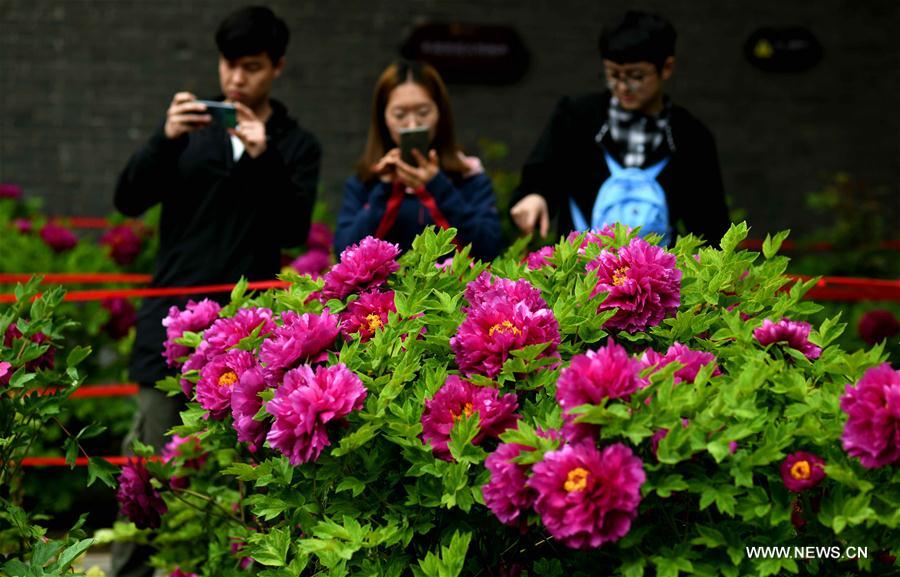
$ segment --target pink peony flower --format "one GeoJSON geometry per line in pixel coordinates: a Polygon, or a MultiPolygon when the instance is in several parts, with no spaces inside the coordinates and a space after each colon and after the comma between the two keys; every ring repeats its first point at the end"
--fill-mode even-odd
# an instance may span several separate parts
{"type": "Polygon", "coordinates": [[[327,360],[326,349],[333,344],[339,332],[339,317],[331,314],[326,310],[320,315],[309,313],[299,314],[292,311],[286,311],[281,314],[282,325],[275,328],[271,337],[265,340],[260,347],[259,358],[265,367],[268,377],[273,383],[279,381],[284,372],[300,363],[307,362],[318,363],[327,360]]]}
{"type": "Polygon", "coordinates": [[[196,388],[196,396],[200,405],[209,411],[208,417],[217,420],[223,420],[231,411],[231,403],[233,388],[244,373],[256,366],[256,361],[251,353],[243,350],[234,349],[212,359],[202,368],[196,388]]]}
{"type": "Polygon", "coordinates": [[[27,219],[23,218],[18,218],[13,221],[13,226],[17,229],[20,234],[31,234],[33,231],[33,226],[31,221],[27,219]]]}
{"type": "Polygon", "coordinates": [[[676,257],[657,246],[650,245],[642,239],[635,237],[625,246],[614,252],[605,250],[593,261],[587,265],[587,271],[597,270],[598,278],[592,297],[602,292],[609,293],[606,299],[598,308],[598,312],[617,308],[616,314],[606,323],[607,327],[634,333],[646,330],[659,324],[664,319],[674,315],[680,303],[680,284],[682,273],[675,267],[676,257]]]}
{"type": "Polygon", "coordinates": [[[862,465],[867,468],[878,468],[889,465],[900,463],[900,371],[894,371],[887,362],[867,370],[855,387],[848,384],[840,401],[841,409],[849,415],[842,436],[843,447],[848,454],[859,458],[862,465]]]}
{"type": "Polygon", "coordinates": [[[240,308],[233,317],[216,319],[204,333],[200,344],[184,365],[184,370],[200,370],[211,360],[237,345],[243,339],[249,337],[257,328],[259,337],[271,334],[276,328],[271,310],[263,307],[240,308]]]}
{"type": "Polygon", "coordinates": [[[169,463],[175,459],[180,457],[185,458],[184,464],[185,468],[198,469],[202,467],[206,460],[200,440],[197,436],[193,435],[182,437],[178,435],[174,435],[170,441],[164,446],[161,457],[164,463],[169,463]]]}
{"type": "Polygon", "coordinates": [[[183,311],[176,306],[170,307],[168,316],[161,321],[166,330],[167,338],[165,343],[163,356],[167,359],[169,367],[181,367],[180,358],[188,355],[191,351],[188,347],[174,343],[175,340],[182,337],[186,331],[199,332],[209,327],[215,320],[221,308],[219,304],[208,299],[204,299],[198,303],[190,300],[183,311]]]}
{"type": "Polygon", "coordinates": [[[557,450],[546,453],[543,461],[534,465],[532,476],[526,484],[537,492],[534,508],[552,536],[567,546],[578,549],[595,548],[607,542],[616,541],[628,533],[641,499],[640,488],[646,479],[641,460],[626,446],[618,443],[608,446],[601,452],[589,442],[575,445],[568,444],[557,450]]]}
{"type": "Polygon", "coordinates": [[[361,409],[367,392],[358,376],[342,364],[325,367],[317,367],[315,371],[307,365],[288,371],[284,376],[283,384],[277,389],[274,399],[267,404],[267,411],[276,419],[266,438],[270,445],[288,457],[293,466],[318,459],[323,449],[331,444],[325,427],[346,416],[352,411],[361,409]]]}
{"type": "Polygon", "coordinates": [[[175,570],[170,574],[170,577],[198,577],[197,573],[190,573],[183,571],[180,567],[176,566],[175,570]]]}
{"type": "Polygon", "coordinates": [[[307,248],[311,251],[315,250],[322,251],[326,253],[330,252],[332,246],[333,236],[331,229],[326,224],[314,222],[310,226],[308,237],[306,243],[307,248]]]}
{"type": "Polygon", "coordinates": [[[858,325],[858,331],[862,340],[869,346],[873,346],[900,333],[900,322],[897,318],[891,311],[881,309],[877,309],[866,312],[861,318],[858,325]]]}
{"type": "Polygon", "coordinates": [[[99,244],[109,248],[112,259],[121,266],[131,265],[140,253],[141,247],[141,240],[131,225],[124,224],[115,226],[109,229],[100,237],[99,244]]]}
{"type": "Polygon", "coordinates": [[[388,321],[388,314],[396,311],[394,300],[394,291],[381,292],[371,291],[360,295],[359,299],[349,304],[345,312],[341,314],[341,332],[348,341],[353,339],[353,335],[358,334],[361,342],[367,341],[373,337],[376,331],[382,328],[388,321]]]}
{"type": "Polygon", "coordinates": [[[101,327],[109,336],[115,340],[120,340],[129,334],[131,327],[135,326],[136,318],[136,310],[133,304],[128,299],[121,297],[106,297],[101,302],[101,307],[109,312],[109,320],[101,327]]]}
{"type": "Polygon", "coordinates": [[[358,243],[347,248],[341,253],[340,260],[325,276],[325,284],[322,296],[327,299],[335,298],[343,299],[349,295],[382,286],[393,272],[400,268],[396,260],[400,253],[400,249],[398,245],[368,236],[358,243]]]}
{"type": "Polygon", "coordinates": [[[816,455],[801,450],[787,456],[780,466],[780,472],[784,483],[788,490],[798,493],[816,486],[826,477],[824,469],[825,461],[816,455]]]}
{"type": "Polygon", "coordinates": [[[4,362],[0,362],[0,384],[6,385],[8,381],[7,376],[10,372],[11,364],[8,362],[2,361],[4,362]]]}
{"type": "Polygon", "coordinates": [[[234,428],[239,442],[247,443],[251,452],[256,452],[263,444],[266,438],[267,426],[266,422],[253,419],[262,406],[261,392],[269,387],[260,368],[256,367],[244,372],[237,383],[232,387],[231,408],[234,428]]]}
{"type": "Polygon", "coordinates": [[[77,243],[77,238],[72,231],[68,229],[53,223],[47,223],[41,229],[39,233],[43,241],[56,253],[61,253],[73,249],[77,243]]]}
{"type": "MultiPolygon", "coordinates": [[[[55,364],[55,349],[51,344],[46,352],[36,359],[26,362],[25,366],[25,370],[29,372],[34,372],[40,369],[52,369],[55,364]]],[[[15,341],[23,338],[23,334],[19,330],[15,323],[11,323],[7,328],[4,334],[3,341],[3,345],[8,348],[13,348],[15,341]]],[[[50,343],[50,337],[42,333],[38,333],[31,336],[30,341],[37,344],[50,343]]],[[[0,376],[0,384],[7,385],[13,373],[7,369],[7,373],[3,376],[0,376]]]]}
{"type": "Polygon", "coordinates": [[[522,451],[532,449],[523,445],[503,443],[485,459],[485,467],[491,474],[490,481],[482,487],[485,505],[494,513],[501,522],[514,526],[518,524],[526,511],[532,507],[537,494],[535,490],[526,485],[528,478],[527,473],[530,467],[512,462],[522,451]]]}
{"type": "Polygon", "coordinates": [[[786,343],[788,347],[798,350],[809,359],[817,359],[821,353],[821,348],[810,343],[808,339],[811,328],[811,324],[800,321],[793,321],[785,318],[775,324],[769,319],[764,320],[762,325],[753,331],[754,336],[763,347],[773,343],[786,343]]]}
{"type": "Polygon", "coordinates": [[[493,378],[500,372],[511,351],[530,345],[545,343],[550,343],[540,354],[538,358],[558,356],[557,347],[560,342],[559,326],[551,310],[546,307],[533,312],[525,302],[514,303],[503,298],[468,310],[467,316],[450,342],[458,366],[465,375],[480,374],[493,378]]]}
{"type": "Polygon", "coordinates": [[[524,303],[530,311],[535,312],[548,307],[539,290],[528,281],[524,279],[514,281],[500,277],[494,277],[487,271],[481,273],[477,279],[468,283],[464,293],[465,299],[470,303],[471,307],[463,307],[463,311],[467,312],[483,305],[490,305],[498,301],[504,301],[514,303],[524,303]]]}
{"type": "Polygon", "coordinates": [[[331,257],[329,252],[318,249],[311,249],[311,250],[299,256],[290,263],[290,267],[299,274],[307,274],[313,279],[318,279],[331,265],[331,257]]]}
{"type": "Polygon", "coordinates": [[[469,416],[477,413],[480,430],[473,440],[473,444],[478,445],[487,438],[497,437],[508,428],[515,426],[518,416],[514,413],[518,406],[516,394],[501,395],[498,389],[477,386],[461,379],[455,375],[450,375],[432,399],[426,400],[425,409],[421,418],[423,441],[431,445],[434,456],[451,462],[452,456],[448,447],[451,430],[462,414],[469,416]]]}
{"type": "Polygon", "coordinates": [[[150,483],[151,477],[149,472],[144,465],[143,459],[131,459],[122,467],[122,472],[118,478],[118,488],[116,496],[120,506],[120,512],[130,520],[140,529],[155,529],[161,526],[161,515],[167,513],[167,508],[159,493],[150,483]]]}
{"type": "Polygon", "coordinates": [[[22,195],[22,190],[20,186],[15,184],[7,183],[0,183],[0,199],[4,199],[18,200],[22,195]]]}
{"type": "Polygon", "coordinates": [[[692,383],[702,367],[710,363],[714,365],[713,375],[720,375],[721,372],[716,364],[716,358],[714,354],[706,352],[692,350],[683,344],[675,342],[667,351],[664,356],[649,348],[644,352],[640,360],[640,371],[648,367],[655,366],[654,373],[674,361],[684,365],[674,373],[674,383],[678,383],[686,381],[692,383]]]}
{"type": "Polygon", "coordinates": [[[526,266],[531,270],[535,270],[547,266],[553,266],[548,259],[554,255],[556,249],[552,246],[545,246],[538,250],[530,253],[526,258],[526,266]]]}

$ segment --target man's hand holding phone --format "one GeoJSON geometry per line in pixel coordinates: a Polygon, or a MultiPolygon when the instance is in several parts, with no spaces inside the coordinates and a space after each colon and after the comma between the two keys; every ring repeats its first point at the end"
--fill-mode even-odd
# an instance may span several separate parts
{"type": "Polygon", "coordinates": [[[236,128],[228,128],[229,134],[237,137],[243,142],[247,154],[252,158],[256,158],[266,151],[267,145],[265,124],[258,118],[250,108],[239,102],[233,102],[237,112],[238,124],[236,128]]]}
{"type": "Polygon", "coordinates": [[[175,94],[168,110],[164,129],[166,137],[174,140],[186,134],[203,128],[209,125],[212,120],[211,116],[205,113],[206,109],[205,105],[197,101],[196,97],[191,92],[180,92],[175,94]]]}

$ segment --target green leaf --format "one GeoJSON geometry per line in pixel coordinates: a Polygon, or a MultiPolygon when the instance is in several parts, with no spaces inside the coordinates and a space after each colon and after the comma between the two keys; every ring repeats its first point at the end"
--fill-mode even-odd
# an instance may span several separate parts
{"type": "Polygon", "coordinates": [[[768,260],[774,257],[778,252],[783,242],[790,234],[790,229],[779,232],[773,239],[769,234],[767,234],[762,247],[764,257],[768,260]]]}
{"type": "Polygon", "coordinates": [[[75,346],[70,352],[67,357],[66,363],[67,367],[73,367],[77,365],[90,355],[92,351],[91,347],[75,346]]]}
{"type": "Polygon", "coordinates": [[[68,547],[61,553],[59,558],[55,564],[56,569],[60,571],[66,571],[75,559],[85,552],[92,545],[94,540],[89,538],[77,542],[68,547]]]}
{"type": "Polygon", "coordinates": [[[467,532],[461,534],[456,530],[453,535],[449,546],[441,546],[439,555],[429,551],[424,560],[419,560],[419,567],[413,567],[414,574],[423,577],[458,577],[463,568],[472,534],[467,532]]]}
{"type": "Polygon", "coordinates": [[[257,562],[264,565],[272,567],[281,567],[285,565],[287,554],[291,539],[289,528],[273,528],[267,533],[259,533],[250,536],[249,541],[250,556],[257,562]]]}
{"type": "Polygon", "coordinates": [[[111,488],[115,489],[117,485],[116,477],[119,475],[120,471],[119,467],[110,463],[104,459],[96,457],[90,457],[88,464],[88,486],[91,486],[98,479],[104,484],[111,488]]]}
{"type": "Polygon", "coordinates": [[[338,485],[335,491],[338,493],[349,490],[355,498],[365,490],[365,483],[354,477],[345,477],[338,485]]]}

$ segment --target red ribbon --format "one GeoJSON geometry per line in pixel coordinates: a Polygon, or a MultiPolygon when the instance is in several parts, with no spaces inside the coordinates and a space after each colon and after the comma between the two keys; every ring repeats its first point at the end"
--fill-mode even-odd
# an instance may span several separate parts
{"type": "MultiPolygon", "coordinates": [[[[72,291],[65,294],[64,301],[78,302],[102,300],[106,298],[119,297],[149,297],[172,296],[184,296],[208,293],[214,293],[229,292],[234,288],[235,284],[223,284],[206,286],[184,287],[137,288],[129,289],[100,289],[94,290],[72,291]]],[[[272,280],[252,282],[247,285],[248,290],[265,290],[273,288],[285,288],[291,285],[285,281],[272,280]]],[[[15,294],[0,294],[0,303],[11,303],[16,301],[15,294]]]]}
{"type": "Polygon", "coordinates": [[[114,283],[147,284],[152,280],[151,275],[141,274],[115,273],[0,273],[0,284],[24,283],[29,281],[34,276],[39,275],[43,277],[42,284],[99,284],[114,283]]]}
{"type": "MultiPolygon", "coordinates": [[[[26,467],[66,466],[67,465],[65,457],[26,457],[21,460],[21,466],[26,467]]],[[[129,461],[138,460],[157,461],[161,458],[156,456],[147,458],[143,457],[115,456],[102,456],[101,458],[114,465],[126,465],[129,461]]],[[[89,461],[87,457],[77,457],[75,461],[75,466],[87,466],[89,461]]]]}

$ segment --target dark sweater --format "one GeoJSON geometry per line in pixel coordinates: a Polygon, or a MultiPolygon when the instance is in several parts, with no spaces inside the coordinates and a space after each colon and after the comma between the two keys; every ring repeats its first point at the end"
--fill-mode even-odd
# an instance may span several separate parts
{"type": "MultiPolygon", "coordinates": [[[[501,232],[495,198],[490,178],[482,172],[455,181],[440,171],[425,187],[432,196],[438,208],[450,224],[457,229],[457,237],[461,245],[472,244],[472,257],[490,260],[498,256],[501,246],[501,232]]],[[[348,246],[375,232],[385,213],[388,198],[392,191],[392,185],[376,179],[364,184],[355,175],[345,182],[342,205],[338,216],[334,242],[337,255],[348,246]]],[[[414,238],[427,226],[436,224],[429,213],[416,195],[406,195],[401,206],[394,225],[384,239],[399,244],[402,250],[409,250],[414,238]]]]}
{"type": "MultiPolygon", "coordinates": [[[[298,126],[279,102],[271,101],[273,112],[266,124],[268,143],[266,151],[254,160],[245,152],[235,164],[229,136],[223,127],[215,125],[173,140],[166,139],[162,128],[132,157],[120,177],[115,193],[115,207],[125,215],[135,217],[161,202],[160,241],[152,283],[154,287],[195,286],[235,282],[244,276],[251,280],[273,279],[280,269],[281,247],[300,245],[306,241],[318,180],[321,149],[315,137],[298,126]]],[[[162,356],[165,331],[161,324],[170,306],[184,307],[187,298],[147,298],[142,302],[137,321],[137,334],[130,365],[131,379],[141,383],[152,383],[170,373],[162,356]]],[[[228,294],[207,295],[225,302],[228,294]]],[[[206,295],[191,297],[198,301],[206,295]]]]}
{"type": "MultiPolygon", "coordinates": [[[[621,163],[623,152],[605,129],[600,143],[595,138],[608,121],[609,93],[594,93],[574,98],[565,97],[560,100],[549,122],[523,167],[521,182],[512,199],[511,206],[528,194],[537,193],[547,200],[551,218],[558,215],[559,235],[573,230],[568,201],[570,194],[585,215],[590,215],[600,187],[610,174],[602,155],[604,148],[621,163]]],[[[669,155],[670,160],[657,179],[666,194],[670,217],[670,224],[674,233],[694,233],[715,245],[730,225],[714,137],[707,128],[684,108],[673,105],[670,118],[672,142],[665,139],[660,147],[647,157],[645,164],[649,166],[669,155]]]]}

